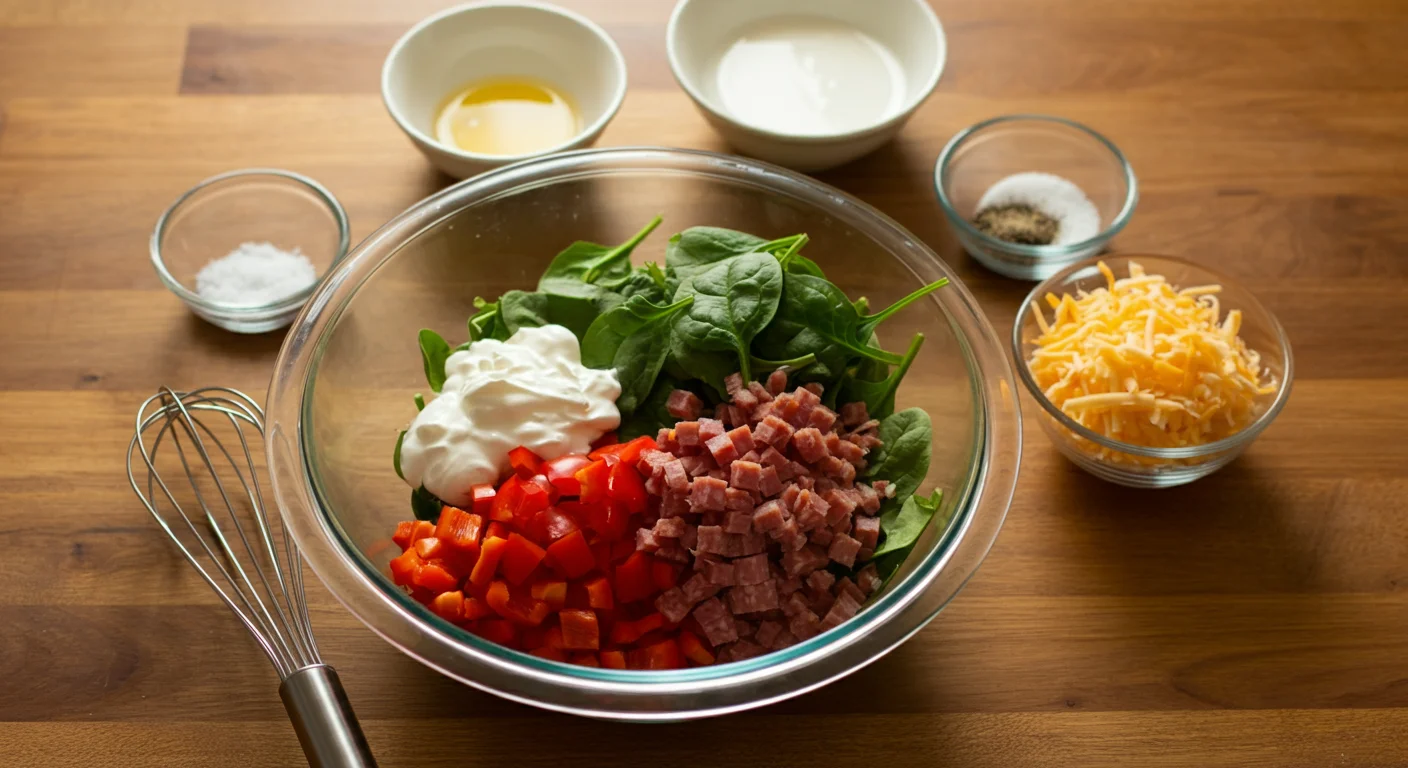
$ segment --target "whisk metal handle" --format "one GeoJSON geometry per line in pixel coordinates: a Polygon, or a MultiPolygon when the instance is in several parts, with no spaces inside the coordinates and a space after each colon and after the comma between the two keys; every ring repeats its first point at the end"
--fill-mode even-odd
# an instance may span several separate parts
{"type": "Polygon", "coordinates": [[[298,670],[287,677],[280,687],[280,694],[299,740],[311,768],[373,768],[377,765],[340,681],[333,668],[326,665],[315,665],[298,670]]]}

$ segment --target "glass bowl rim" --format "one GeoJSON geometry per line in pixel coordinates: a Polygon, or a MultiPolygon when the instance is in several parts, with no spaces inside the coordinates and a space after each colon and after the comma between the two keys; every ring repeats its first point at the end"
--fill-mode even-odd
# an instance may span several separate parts
{"type": "Polygon", "coordinates": [[[350,240],[350,224],[345,209],[331,191],[312,178],[295,172],[277,168],[255,167],[228,171],[206,178],[181,194],[160,215],[150,237],[149,247],[152,263],[163,284],[188,304],[230,318],[264,315],[298,308],[313,294],[322,278],[333,271],[349,252],[350,240]],[[253,180],[258,177],[272,177],[297,184],[307,189],[332,213],[338,230],[339,243],[330,263],[313,284],[286,298],[258,305],[244,305],[208,300],[186,287],[169,271],[162,254],[162,242],[171,219],[182,207],[213,186],[234,180],[238,182],[253,180]]]}
{"type": "Polygon", "coordinates": [[[1236,280],[1217,270],[1184,258],[1157,254],[1122,253],[1103,255],[1073,263],[1035,286],[1020,303],[1014,322],[1010,339],[1010,349],[1018,376],[1027,392],[1040,406],[1062,426],[1079,436],[1106,448],[1124,453],[1159,459],[1182,459],[1199,458],[1238,448],[1251,442],[1279,415],[1289,398],[1294,377],[1294,361],[1289,338],[1279,320],[1252,292],[1236,280]],[[1257,309],[1270,319],[1270,331],[1277,341],[1284,363],[1284,372],[1270,406],[1254,421],[1239,431],[1212,443],[1174,448],[1158,448],[1136,445],[1108,438],[1078,423],[1051,402],[1037,384],[1025,360],[1021,331],[1033,305],[1043,296],[1075,273],[1112,260],[1171,263],[1203,273],[1225,287],[1233,287],[1243,292],[1248,298],[1243,304],[1257,309]]]}
{"type": "Polygon", "coordinates": [[[952,137],[942,150],[935,165],[934,184],[941,207],[948,219],[968,237],[973,238],[991,248],[1013,254],[1035,258],[1045,258],[1069,256],[1102,244],[1117,235],[1131,219],[1139,198],[1138,182],[1132,167],[1123,153],[1114,142],[1084,124],[1062,117],[1036,113],[1017,113],[990,118],[974,124],[960,131],[952,137]],[[966,218],[959,214],[947,194],[944,183],[949,173],[949,163],[959,147],[986,129],[1003,124],[1024,121],[1056,123],[1082,132],[1104,146],[1119,163],[1127,186],[1127,192],[1122,208],[1108,226],[1094,236],[1079,242],[1062,245],[1029,245],[1005,241],[991,236],[974,227],[966,218]]]}
{"type": "MultiPolygon", "coordinates": [[[[761,162],[709,152],[655,147],[629,147],[576,151],[522,161],[463,181],[413,205],[366,239],[336,272],[329,275],[297,320],[281,351],[268,399],[271,417],[293,409],[297,435],[286,459],[295,475],[284,485],[273,464],[279,454],[280,428],[276,426],[265,437],[275,491],[306,556],[310,544],[324,551],[308,560],[320,574],[319,564],[356,578],[356,585],[327,586],[337,599],[352,608],[344,594],[361,594],[447,645],[462,659],[545,684],[598,693],[663,695],[720,690],[784,676],[864,641],[869,633],[909,610],[958,553],[981,511],[994,530],[963,554],[985,558],[1010,505],[1020,464],[1020,413],[1013,400],[996,400],[989,391],[1010,392],[1012,374],[1007,356],[973,296],[955,279],[950,301],[940,306],[963,355],[973,398],[973,445],[964,474],[964,490],[936,544],[905,579],[852,621],[782,651],[731,664],[672,671],[607,670],[553,662],[492,644],[438,618],[392,585],[330,515],[310,451],[312,386],[325,338],[309,327],[320,322],[334,324],[365,281],[403,246],[463,208],[448,201],[476,193],[475,205],[515,192],[569,179],[634,171],[707,176],[760,188],[816,206],[835,217],[838,203],[894,233],[905,246],[932,259],[922,270],[953,278],[947,266],[918,239],[873,207],[814,179],[761,162]],[[1010,470],[994,464],[999,443],[1018,446],[1010,470]],[[591,163],[635,160],[636,165],[592,168],[591,163]],[[977,328],[977,336],[956,325],[956,312],[977,328]],[[342,289],[349,282],[348,293],[333,305],[330,295],[342,289]],[[281,502],[286,491],[298,504],[281,502]],[[361,264],[369,253],[380,260],[361,264]]],[[[658,714],[612,709],[602,711],[520,696],[469,678],[393,638],[359,608],[351,613],[401,651],[453,678],[535,706],[588,715],[640,720],[661,720],[658,714]]],[[[674,719],[707,716],[746,709],[798,695],[860,668],[892,649],[938,613],[938,608],[867,659],[804,687],[762,699],[671,714],[674,719]]],[[[976,571],[976,562],[939,607],[946,605],[976,571]]],[[[896,253],[893,257],[913,271],[917,265],[896,253]]]]}

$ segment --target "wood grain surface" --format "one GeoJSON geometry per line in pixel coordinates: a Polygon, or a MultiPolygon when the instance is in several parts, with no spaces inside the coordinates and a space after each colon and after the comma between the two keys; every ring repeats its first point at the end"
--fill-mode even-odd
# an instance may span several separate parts
{"type": "MultiPolygon", "coordinates": [[[[1005,332],[1026,286],[986,273],[958,248],[932,195],[932,165],[945,140],[972,121],[1007,112],[1052,112],[1091,124],[1123,147],[1141,180],[1141,204],[1115,250],[1171,253],[1217,265],[1248,283],[1288,328],[1299,375],[1287,410],[1237,463],[1184,489],[1139,493],[1102,484],[1058,457],[1029,418],[1020,484],[1003,533],[972,583],[932,625],[885,659],[826,689],[752,713],[686,725],[627,727],[544,713],[456,685],[393,650],[313,585],[313,621],[328,660],[340,670],[382,766],[517,765],[1269,766],[1408,766],[1408,174],[1408,4],[1390,0],[933,0],[949,34],[949,64],[939,87],[894,144],[821,178],[881,208],[930,244],[977,294],[994,326],[1005,332]]],[[[439,0],[0,0],[0,766],[290,766],[303,764],[267,664],[204,585],[172,554],[126,486],[123,461],[136,405],[158,385],[226,384],[263,393],[280,336],[234,337],[200,322],[156,282],[146,252],[151,225],[172,198],[205,176],[242,166],[282,166],[318,177],[345,202],[356,239],[449,181],[429,168],[383,112],[376,76],[388,45],[439,0]]],[[[663,56],[668,0],[563,0],[606,26],[627,55],[632,90],[601,142],[725,149],[674,84],[663,56]]]]}

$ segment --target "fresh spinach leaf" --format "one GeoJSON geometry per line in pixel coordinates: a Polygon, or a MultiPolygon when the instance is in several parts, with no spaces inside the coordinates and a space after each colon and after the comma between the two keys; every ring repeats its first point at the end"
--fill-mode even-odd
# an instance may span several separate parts
{"type": "Polygon", "coordinates": [[[498,302],[489,302],[481,297],[475,297],[474,304],[476,311],[468,320],[469,342],[489,338],[501,340],[506,340],[509,334],[500,317],[500,306],[498,302]]]}
{"type": "MultiPolygon", "coordinates": [[[[688,296],[694,296],[694,302],[675,319],[673,336],[686,347],[706,351],[734,351],[744,380],[751,380],[751,345],[754,337],[766,327],[776,313],[783,286],[783,272],[776,258],[768,254],[749,253],[737,256],[704,269],[682,283],[674,296],[677,301],[688,296]]],[[[776,356],[780,359],[796,357],[809,351],[804,350],[796,354],[776,356]]]]}
{"type": "Polygon", "coordinates": [[[677,420],[668,412],[667,403],[670,395],[676,388],[688,388],[679,381],[667,375],[661,375],[655,382],[648,396],[629,415],[623,414],[622,422],[618,430],[618,436],[623,442],[644,435],[655,436],[661,428],[673,426],[677,420]]]}
{"type": "Polygon", "coordinates": [[[596,304],[589,299],[552,293],[513,290],[506,293],[500,298],[499,305],[500,320],[505,330],[505,339],[524,327],[539,327],[549,324],[561,325],[572,331],[580,341],[598,314],[596,304]]]}
{"type": "Polygon", "coordinates": [[[399,434],[393,452],[393,468],[400,479],[405,479],[401,466],[401,458],[403,441],[407,434],[407,430],[402,430],[399,434]]]}
{"type": "Polygon", "coordinates": [[[707,385],[721,399],[726,392],[725,379],[730,374],[741,371],[736,353],[705,350],[691,346],[685,338],[672,331],[670,335],[670,353],[666,361],[664,370],[673,377],[681,381],[696,379],[707,385]]]}
{"type": "Polygon", "coordinates": [[[672,237],[666,247],[666,267],[681,284],[700,272],[722,262],[745,254],[754,253],[783,254],[799,241],[805,243],[806,235],[794,235],[771,241],[746,233],[720,227],[692,227],[672,237]]]}
{"type": "Polygon", "coordinates": [[[425,407],[425,401],[421,393],[416,393],[413,398],[418,411],[423,411],[425,407]]]}
{"type": "Polygon", "coordinates": [[[892,371],[882,363],[879,369],[869,366],[873,361],[863,361],[864,371],[858,366],[854,373],[849,371],[836,388],[839,392],[837,401],[841,403],[864,402],[872,418],[885,419],[894,412],[895,396],[898,387],[917,355],[925,338],[922,333],[916,333],[905,355],[899,365],[892,371]],[[873,380],[865,377],[883,371],[881,379],[873,380]]]}
{"type": "Polygon", "coordinates": [[[617,307],[598,316],[589,327],[581,342],[582,363],[591,368],[615,370],[623,390],[615,403],[623,415],[630,414],[651,392],[669,351],[669,324],[671,319],[695,300],[691,295],[667,306],[658,306],[636,294],[617,307]]]}
{"type": "Polygon", "coordinates": [[[864,343],[858,329],[861,319],[848,297],[836,286],[825,279],[809,275],[788,273],[784,276],[782,297],[776,315],[757,340],[756,351],[762,356],[780,359],[795,357],[810,352],[816,355],[819,367],[811,369],[812,375],[830,379],[840,376],[854,358],[868,358],[884,363],[898,364],[902,357],[864,343]]]}
{"type": "Polygon", "coordinates": [[[920,298],[948,284],[947,278],[942,278],[912,292],[888,307],[876,313],[864,316],[858,325],[858,338],[869,338],[880,324],[900,310],[916,301],[920,298]]]}
{"type": "MultiPolygon", "coordinates": [[[[664,276],[662,272],[659,283],[646,266],[633,271],[624,279],[605,287],[624,301],[634,297],[640,297],[652,303],[664,304],[672,294],[667,294],[664,285],[664,276]]],[[[619,306],[619,304],[609,305],[609,301],[604,303],[599,300],[598,307],[603,314],[619,306]]]]}
{"type": "Polygon", "coordinates": [[[885,479],[895,487],[894,499],[904,499],[915,493],[928,472],[932,455],[933,430],[931,419],[923,409],[911,408],[882,419],[878,436],[882,443],[870,457],[870,464],[866,474],[869,479],[885,479]]]}
{"type": "Polygon", "coordinates": [[[556,256],[540,278],[538,291],[594,299],[599,298],[603,285],[627,279],[632,272],[629,259],[631,251],[661,223],[661,217],[657,216],[622,245],[609,246],[583,241],[574,242],[556,256]]]}
{"type": "Polygon", "coordinates": [[[921,494],[914,494],[905,499],[902,505],[893,505],[880,515],[882,538],[872,557],[879,558],[890,553],[910,550],[936,513],[942,501],[942,490],[936,488],[930,497],[926,497],[921,494]]]}
{"type": "Polygon", "coordinates": [[[451,353],[451,349],[447,342],[435,331],[428,329],[420,329],[419,334],[419,344],[422,355],[424,371],[430,387],[434,392],[439,392],[446,378],[445,369],[445,362],[451,353]]]}
{"type": "Polygon", "coordinates": [[[444,505],[442,501],[432,494],[422,486],[411,491],[411,506],[414,517],[419,520],[437,521],[444,505]]]}

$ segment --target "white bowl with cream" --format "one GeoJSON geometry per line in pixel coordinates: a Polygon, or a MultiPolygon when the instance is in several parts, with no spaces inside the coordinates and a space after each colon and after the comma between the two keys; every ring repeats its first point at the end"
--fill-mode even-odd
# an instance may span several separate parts
{"type": "Polygon", "coordinates": [[[597,25],[579,14],[546,4],[530,2],[481,2],[451,8],[420,21],[396,42],[384,62],[381,81],[382,98],[392,118],[435,167],[456,178],[466,178],[492,168],[528,158],[592,145],[618,110],[625,96],[627,79],[624,58],[615,42],[597,25]],[[436,121],[443,103],[471,83],[498,78],[518,78],[547,84],[570,100],[580,120],[577,132],[564,142],[519,154],[490,154],[468,151],[437,138],[436,121]]]}
{"type": "Polygon", "coordinates": [[[723,138],[742,153],[802,171],[824,170],[858,158],[889,141],[936,86],[946,62],[946,40],[940,21],[924,0],[680,0],[667,28],[667,56],[677,81],[723,138]]]}

